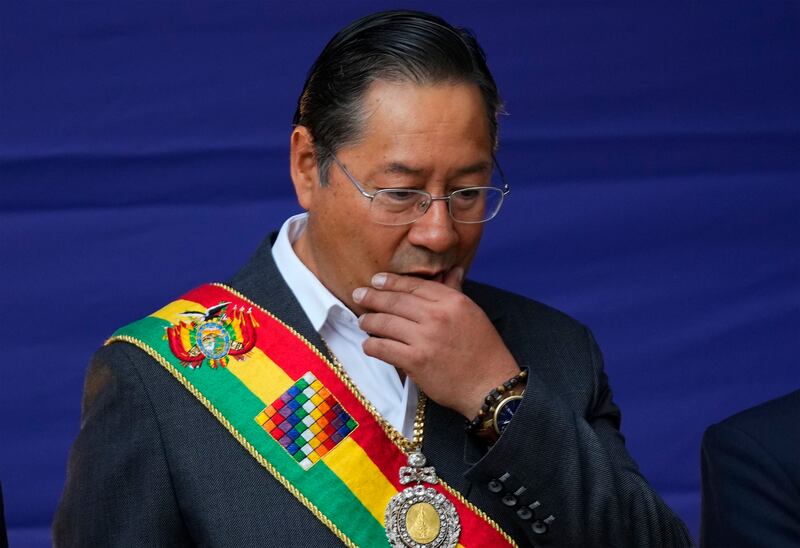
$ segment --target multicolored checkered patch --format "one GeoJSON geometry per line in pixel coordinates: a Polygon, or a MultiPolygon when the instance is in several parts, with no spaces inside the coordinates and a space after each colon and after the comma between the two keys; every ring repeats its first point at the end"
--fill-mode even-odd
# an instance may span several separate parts
{"type": "Polygon", "coordinates": [[[354,430],[358,424],[344,409],[336,399],[311,372],[307,372],[276,400],[255,417],[256,422],[287,450],[304,470],[308,470],[354,430]]]}

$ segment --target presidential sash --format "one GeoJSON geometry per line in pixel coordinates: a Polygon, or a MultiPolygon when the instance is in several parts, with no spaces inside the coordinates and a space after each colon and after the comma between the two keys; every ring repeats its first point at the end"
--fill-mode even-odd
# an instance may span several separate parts
{"type": "MultiPolygon", "coordinates": [[[[291,327],[232,289],[216,283],[199,287],[151,315],[117,330],[106,344],[123,341],[143,349],[190,391],[265,469],[348,546],[384,546],[388,544],[384,521],[389,501],[409,490],[397,474],[410,461],[403,449],[403,437],[377,413],[341,369],[291,327]]],[[[459,546],[515,546],[514,541],[481,511],[441,480],[429,487],[453,505],[460,521],[459,546]]],[[[440,536],[429,541],[416,542],[413,546],[430,547],[442,545],[440,536]]],[[[415,516],[419,527],[427,527],[422,516],[415,516]]]]}

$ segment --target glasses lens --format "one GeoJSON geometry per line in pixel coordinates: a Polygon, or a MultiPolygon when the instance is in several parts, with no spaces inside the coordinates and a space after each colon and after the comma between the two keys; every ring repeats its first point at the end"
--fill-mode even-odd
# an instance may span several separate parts
{"type": "Polygon", "coordinates": [[[479,223],[487,221],[496,216],[503,202],[503,190],[493,187],[475,187],[458,190],[452,193],[450,200],[450,213],[454,220],[465,223],[479,223]]]}
{"type": "Polygon", "coordinates": [[[384,189],[375,193],[371,206],[371,214],[375,222],[386,225],[405,225],[413,222],[425,213],[429,205],[430,196],[426,193],[414,190],[400,189],[384,189]]]}

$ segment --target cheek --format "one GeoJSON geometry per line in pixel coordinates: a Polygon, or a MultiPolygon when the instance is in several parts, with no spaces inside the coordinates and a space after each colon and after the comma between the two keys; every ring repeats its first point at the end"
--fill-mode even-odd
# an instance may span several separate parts
{"type": "Polygon", "coordinates": [[[357,247],[362,238],[368,220],[360,202],[349,200],[347,195],[341,197],[341,189],[330,189],[326,200],[317,202],[317,208],[310,211],[310,215],[316,217],[320,235],[330,247],[342,250],[352,247],[357,247]]]}
{"type": "Polygon", "coordinates": [[[475,255],[482,236],[483,228],[483,224],[479,224],[475,225],[462,225],[459,229],[459,256],[462,258],[470,259],[475,255]]]}
{"type": "Polygon", "coordinates": [[[367,283],[375,273],[388,270],[392,272],[393,259],[402,245],[403,232],[391,227],[386,227],[372,223],[368,218],[361,217],[352,213],[343,215],[329,216],[323,226],[326,233],[324,239],[327,243],[329,261],[333,262],[349,281],[357,285],[367,283]]]}
{"type": "Polygon", "coordinates": [[[392,264],[394,258],[398,253],[402,253],[404,239],[404,232],[397,229],[397,227],[387,227],[375,224],[372,224],[364,229],[361,242],[364,252],[364,256],[372,267],[385,269],[392,264]]]}

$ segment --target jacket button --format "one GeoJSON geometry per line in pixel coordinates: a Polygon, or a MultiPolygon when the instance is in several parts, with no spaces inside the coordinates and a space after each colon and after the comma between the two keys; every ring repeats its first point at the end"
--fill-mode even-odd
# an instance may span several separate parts
{"type": "Polygon", "coordinates": [[[499,481],[496,479],[492,479],[488,484],[488,488],[490,492],[495,493],[500,493],[503,489],[503,484],[499,481]]]}
{"type": "Polygon", "coordinates": [[[540,520],[535,520],[531,525],[533,532],[540,535],[546,533],[548,529],[548,527],[544,522],[540,520]]]}
{"type": "Polygon", "coordinates": [[[517,498],[512,494],[506,494],[501,499],[503,504],[509,507],[514,507],[517,503],[517,498]]]}
{"type": "Polygon", "coordinates": [[[529,508],[525,507],[520,507],[516,512],[518,517],[523,520],[529,520],[532,516],[533,514],[529,508]]]}

